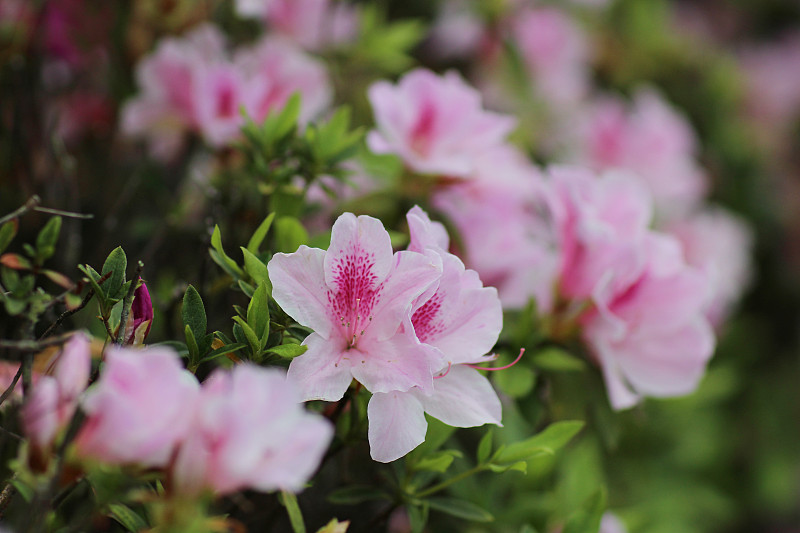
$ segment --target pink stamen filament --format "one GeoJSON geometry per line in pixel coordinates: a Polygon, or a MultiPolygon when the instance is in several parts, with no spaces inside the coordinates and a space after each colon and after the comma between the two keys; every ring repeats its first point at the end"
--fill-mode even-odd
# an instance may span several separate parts
{"type": "Polygon", "coordinates": [[[475,364],[468,364],[465,365],[478,370],[493,371],[498,371],[507,369],[513,366],[519,362],[521,358],[525,351],[525,349],[521,347],[519,354],[515,360],[509,364],[501,367],[481,367],[475,364]]]}
{"type": "Polygon", "coordinates": [[[446,370],[443,374],[436,376],[433,377],[433,379],[439,379],[445,377],[450,371],[452,366],[452,362],[448,362],[448,366],[446,370]]]}

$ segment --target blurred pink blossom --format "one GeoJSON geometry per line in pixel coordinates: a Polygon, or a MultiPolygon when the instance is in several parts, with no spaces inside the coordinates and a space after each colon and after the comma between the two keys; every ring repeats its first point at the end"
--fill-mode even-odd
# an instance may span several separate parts
{"type": "Polygon", "coordinates": [[[714,333],[704,314],[708,285],[704,274],[684,262],[680,243],[670,236],[650,231],[645,241],[646,262],[639,278],[624,290],[599,290],[594,297],[595,308],[581,318],[582,336],[596,358],[603,372],[611,406],[616,409],[624,409],[635,405],[642,396],[669,397],[688,394],[696,388],[705,371],[706,365],[713,353],[715,342],[714,333]]]}
{"type": "Polygon", "coordinates": [[[424,69],[417,69],[405,74],[395,85],[381,80],[369,88],[368,95],[375,116],[376,128],[368,136],[368,146],[376,153],[392,153],[400,156],[409,168],[419,173],[436,174],[452,177],[468,177],[475,169],[475,157],[502,144],[515,125],[515,119],[483,110],[479,93],[471,87],[456,73],[451,71],[442,76],[424,69]]]}
{"type": "Polygon", "coordinates": [[[614,513],[607,511],[603,515],[598,533],[627,533],[628,530],[623,523],[614,513]]]}
{"type": "Polygon", "coordinates": [[[136,464],[147,467],[166,467],[178,444],[189,432],[199,392],[199,385],[194,375],[183,369],[180,358],[173,350],[166,348],[133,349],[112,347],[106,350],[105,362],[98,380],[82,397],[81,406],[87,417],[75,441],[78,453],[84,458],[114,464],[136,464]]]}
{"type": "Polygon", "coordinates": [[[217,369],[203,384],[191,428],[179,448],[171,470],[171,478],[177,493],[191,495],[208,488],[218,494],[224,494],[247,488],[265,491],[281,490],[300,491],[317,468],[334,432],[331,424],[321,416],[307,412],[302,408],[297,390],[286,379],[284,372],[274,369],[267,369],[243,363],[230,370],[217,369]]]}
{"type": "Polygon", "coordinates": [[[574,301],[588,300],[599,290],[616,292],[630,285],[639,276],[645,260],[644,240],[652,215],[652,202],[647,190],[634,178],[626,174],[609,172],[599,176],[581,167],[551,167],[548,172],[556,200],[551,205],[558,230],[560,256],[559,291],[561,296],[574,301]]]}
{"type": "Polygon", "coordinates": [[[504,307],[510,309],[522,308],[534,297],[540,311],[547,311],[552,306],[559,259],[555,226],[550,206],[551,198],[540,171],[522,154],[509,146],[502,146],[486,152],[476,159],[474,172],[469,180],[445,187],[435,192],[432,201],[434,206],[445,214],[456,227],[463,247],[462,253],[468,267],[478,271],[484,284],[496,287],[504,307]]]}
{"type": "Polygon", "coordinates": [[[538,96],[545,101],[562,107],[574,104],[582,100],[589,91],[589,44],[585,33],[567,12],[555,7],[536,7],[523,9],[512,14],[509,21],[512,37],[531,76],[534,89],[538,96]]]}
{"type": "Polygon", "coordinates": [[[596,100],[578,120],[577,124],[570,124],[567,128],[576,133],[570,149],[570,159],[597,170],[624,169],[637,174],[652,192],[658,216],[664,218],[673,218],[689,212],[703,200],[708,187],[708,180],[696,159],[697,141],[690,124],[657,93],[651,90],[639,90],[629,106],[618,98],[604,97],[596,100]]]}
{"type": "Polygon", "coordinates": [[[275,255],[268,265],[274,298],[286,312],[301,324],[315,330],[303,341],[309,350],[291,361],[288,378],[298,384],[303,399],[340,400],[354,377],[371,392],[404,391],[416,386],[426,391],[433,389],[432,372],[441,366],[439,355],[430,347],[419,343],[412,332],[402,330],[401,326],[413,302],[423,294],[430,294],[441,276],[441,260],[437,254],[405,251],[393,254],[389,236],[379,219],[345,213],[333,225],[330,246],[327,251],[301,246],[296,253],[275,255]]]}
{"type": "Polygon", "coordinates": [[[746,290],[753,275],[752,252],[754,244],[754,237],[752,229],[743,219],[720,207],[710,207],[690,217],[677,221],[666,229],[681,242],[687,262],[701,270],[705,275],[710,287],[708,301],[705,308],[707,317],[716,327],[720,327],[742,294],[746,290]]]}
{"type": "Polygon", "coordinates": [[[476,12],[475,7],[468,2],[461,0],[447,0],[443,2],[431,29],[428,44],[436,56],[443,59],[463,58],[475,55],[486,37],[487,27],[476,12]]]}
{"type": "Polygon", "coordinates": [[[778,42],[748,45],[740,52],[740,64],[745,77],[746,101],[749,113],[764,130],[764,135],[775,135],[776,125],[787,125],[800,118],[800,32],[796,31],[783,36],[778,42]]]}
{"type": "Polygon", "coordinates": [[[206,23],[181,38],[169,38],[159,43],[155,51],[137,66],[137,80],[142,92],[126,104],[122,112],[122,128],[125,134],[148,137],[152,153],[159,158],[169,159],[180,148],[184,133],[190,131],[199,132],[212,147],[222,147],[236,139],[244,122],[241,113],[243,107],[255,121],[262,121],[270,111],[280,108],[294,92],[300,92],[302,98],[301,119],[303,123],[319,115],[330,104],[331,92],[323,65],[287,43],[268,37],[247,48],[238,50],[232,59],[228,54],[224,37],[216,27],[206,23]]]}
{"type": "Polygon", "coordinates": [[[472,427],[488,423],[501,424],[501,404],[489,381],[470,365],[493,359],[484,356],[495,344],[502,328],[502,309],[495,289],[484,287],[475,271],[466,270],[460,259],[446,251],[449,239],[443,226],[430,220],[427,213],[415,206],[407,215],[411,237],[409,250],[421,253],[428,250],[440,255],[443,265],[442,278],[433,295],[420,298],[413,306],[406,327],[413,330],[419,341],[441,351],[443,363],[437,372],[432,391],[427,393],[416,387],[406,391],[374,393],[368,405],[370,450],[373,460],[388,463],[405,455],[424,441],[427,427],[425,413],[454,427],[472,427]]]}
{"type": "Polygon", "coordinates": [[[24,434],[29,437],[33,446],[43,451],[48,450],[59,432],[66,427],[74,415],[78,405],[78,398],[87,386],[91,370],[91,357],[89,340],[83,333],[75,333],[50,363],[46,375],[41,376],[35,384],[32,394],[23,405],[21,413],[24,434]]]}

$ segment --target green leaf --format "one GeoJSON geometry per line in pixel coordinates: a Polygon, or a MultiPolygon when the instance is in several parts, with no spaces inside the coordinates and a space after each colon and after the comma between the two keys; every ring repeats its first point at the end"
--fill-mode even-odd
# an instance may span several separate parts
{"type": "Polygon", "coordinates": [[[62,220],[60,216],[55,216],[49,220],[39,233],[36,240],[37,260],[40,263],[49,258],[54,254],[56,245],[58,240],[62,224],[62,220]]]}
{"type": "Polygon", "coordinates": [[[238,316],[234,316],[233,319],[242,329],[244,333],[253,354],[256,357],[260,356],[262,347],[260,338],[245,320],[238,316]]]}
{"type": "Polygon", "coordinates": [[[120,247],[116,247],[108,256],[102,268],[101,276],[104,276],[110,272],[112,273],[108,279],[103,284],[107,298],[122,298],[121,290],[125,280],[125,273],[127,266],[127,259],[124,250],[120,247]]]}
{"type": "Polygon", "coordinates": [[[247,321],[261,341],[261,347],[266,346],[266,337],[269,333],[269,325],[270,317],[268,305],[268,300],[267,287],[262,282],[258,287],[254,293],[248,305],[247,312],[247,321]]]}
{"type": "Polygon", "coordinates": [[[529,524],[526,524],[521,527],[519,533],[538,533],[538,531],[534,527],[529,524]]]}
{"type": "Polygon", "coordinates": [[[229,274],[236,278],[242,277],[243,273],[241,269],[234,260],[227,256],[222,246],[221,235],[218,225],[215,225],[211,240],[212,250],[210,250],[210,254],[213,260],[229,274]]]}
{"type": "Polygon", "coordinates": [[[202,339],[206,336],[207,322],[207,318],[202,299],[196,289],[190,284],[186,290],[181,311],[182,321],[184,325],[190,328],[196,340],[202,339]]]}
{"type": "Polygon", "coordinates": [[[385,492],[380,490],[373,486],[361,485],[354,485],[334,490],[330,493],[327,498],[329,502],[342,505],[352,505],[372,500],[390,499],[389,495],[385,492]]]}
{"type": "Polygon", "coordinates": [[[189,354],[189,360],[191,365],[194,366],[198,364],[197,362],[200,355],[200,351],[195,336],[192,331],[191,327],[189,325],[185,325],[184,331],[188,350],[189,354]]]}
{"type": "Polygon", "coordinates": [[[35,494],[35,490],[27,484],[20,480],[12,478],[10,482],[17,490],[24,500],[29,503],[31,502],[35,494]]]}
{"type": "Polygon", "coordinates": [[[422,458],[414,464],[413,468],[417,471],[432,471],[442,473],[448,469],[456,456],[460,457],[464,455],[456,450],[444,450],[422,458]]]}
{"type": "Polygon", "coordinates": [[[582,508],[569,517],[563,529],[563,533],[597,533],[599,529],[601,520],[606,508],[606,494],[605,490],[601,488],[594,495],[587,499],[582,508]]]}
{"type": "Polygon", "coordinates": [[[85,274],[87,279],[94,291],[96,297],[105,305],[106,296],[104,291],[100,284],[96,283],[102,276],[94,270],[91,266],[87,265],[79,265],[78,268],[85,274]]]}
{"type": "Polygon", "coordinates": [[[429,510],[429,506],[427,501],[424,501],[417,505],[408,505],[407,510],[410,526],[412,533],[422,533],[424,530],[428,520],[429,510]]]}
{"type": "Polygon", "coordinates": [[[543,431],[525,440],[507,445],[496,452],[491,462],[500,465],[525,461],[535,456],[544,454],[553,455],[567,444],[584,426],[584,421],[563,421],[551,424],[543,431]]]}
{"type": "Polygon", "coordinates": [[[548,347],[543,350],[538,352],[531,357],[531,360],[534,365],[544,370],[560,372],[581,371],[586,369],[586,363],[582,360],[567,351],[557,347],[548,347]]]}
{"type": "Polygon", "coordinates": [[[293,217],[280,217],[275,222],[275,247],[278,252],[293,253],[302,245],[308,241],[308,235],[305,229],[299,221],[293,217]]]}
{"type": "Polygon", "coordinates": [[[18,224],[16,220],[12,220],[0,226],[0,253],[4,252],[6,248],[10,245],[17,233],[18,224]]]}
{"type": "Polygon", "coordinates": [[[245,270],[250,277],[254,280],[256,285],[261,284],[266,285],[267,293],[271,295],[272,287],[269,277],[267,266],[257,257],[246,248],[242,247],[241,249],[243,254],[245,270]]]}
{"type": "Polygon", "coordinates": [[[493,464],[491,463],[487,465],[489,469],[493,472],[498,473],[504,473],[510,471],[517,471],[527,475],[527,471],[528,463],[525,461],[519,461],[513,464],[501,465],[493,464]]]}
{"type": "Polygon", "coordinates": [[[491,454],[493,442],[493,429],[490,427],[480,441],[477,450],[477,463],[482,464],[486,462],[491,454]]]}
{"type": "Polygon", "coordinates": [[[212,360],[220,356],[236,352],[247,346],[247,344],[241,343],[230,343],[213,350],[204,357],[198,362],[203,363],[212,360]]]}
{"type": "Polygon", "coordinates": [[[305,533],[306,531],[302,514],[295,495],[286,491],[281,491],[281,495],[280,500],[283,506],[286,508],[290,521],[294,533],[305,533]]]}
{"type": "Polygon", "coordinates": [[[261,244],[266,236],[275,217],[275,213],[270,213],[262,222],[251,237],[247,245],[247,250],[253,254],[258,254],[259,248],[261,244]]]}
{"type": "Polygon", "coordinates": [[[281,357],[290,359],[299,356],[306,352],[308,348],[306,345],[294,344],[283,344],[266,349],[268,353],[272,353],[281,357]]]}
{"type": "Polygon", "coordinates": [[[532,390],[536,382],[536,375],[534,371],[527,367],[518,365],[513,368],[498,372],[494,372],[492,376],[493,383],[505,394],[513,398],[522,398],[528,395],[532,390]]]}
{"type": "Polygon", "coordinates": [[[427,500],[431,509],[446,513],[459,518],[474,522],[490,522],[494,520],[493,515],[481,507],[469,501],[452,498],[432,498],[427,500]]]}
{"type": "Polygon", "coordinates": [[[122,504],[116,503],[108,504],[109,511],[109,515],[117,521],[130,532],[138,532],[148,528],[147,522],[140,516],[130,508],[122,504]]]}

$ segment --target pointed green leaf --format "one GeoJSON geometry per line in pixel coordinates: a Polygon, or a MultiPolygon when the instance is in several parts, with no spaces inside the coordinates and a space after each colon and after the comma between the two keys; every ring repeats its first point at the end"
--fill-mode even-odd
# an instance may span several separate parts
{"type": "Polygon", "coordinates": [[[189,359],[192,364],[196,364],[199,358],[199,348],[195,337],[190,326],[185,324],[184,330],[187,346],[189,354],[189,359]]]}
{"type": "Polygon", "coordinates": [[[574,371],[581,371],[586,369],[586,363],[582,360],[563,349],[556,347],[549,347],[534,354],[531,358],[532,363],[536,366],[544,370],[565,372],[574,371]]]}
{"type": "Polygon", "coordinates": [[[486,462],[490,455],[492,450],[493,440],[493,429],[490,427],[480,441],[477,450],[477,463],[482,464],[486,462]]]}
{"type": "Polygon", "coordinates": [[[606,493],[604,489],[600,489],[585,502],[582,508],[569,517],[563,529],[563,533],[597,533],[599,529],[601,520],[606,508],[606,493]]]}
{"type": "Polygon", "coordinates": [[[432,509],[452,515],[473,522],[490,522],[494,520],[493,515],[481,507],[469,501],[452,498],[432,498],[427,501],[432,509]]]}
{"type": "Polygon", "coordinates": [[[429,510],[429,506],[427,501],[423,501],[420,505],[408,505],[407,510],[410,526],[412,533],[422,533],[425,529],[428,520],[429,510]]]}
{"type": "Polygon", "coordinates": [[[272,288],[268,273],[267,266],[257,257],[247,249],[242,247],[241,249],[243,254],[244,260],[245,270],[250,277],[254,280],[256,285],[261,284],[265,284],[268,295],[272,293],[272,288]]]}
{"type": "Polygon", "coordinates": [[[198,340],[202,339],[206,336],[207,322],[206,314],[202,299],[196,289],[190,284],[185,291],[181,313],[183,324],[191,329],[195,339],[198,340]]]}
{"type": "Polygon", "coordinates": [[[218,226],[216,224],[212,234],[211,242],[213,250],[217,254],[211,253],[212,259],[220,265],[224,269],[234,277],[242,277],[243,273],[241,269],[234,260],[227,256],[222,246],[221,237],[221,233],[218,226]]]}
{"type": "Polygon", "coordinates": [[[283,344],[266,349],[268,353],[272,353],[281,357],[290,359],[299,356],[306,352],[308,348],[306,345],[294,344],[283,344]]]}
{"type": "Polygon", "coordinates": [[[247,321],[261,341],[260,346],[264,346],[266,342],[266,337],[269,333],[269,323],[270,317],[268,305],[268,300],[267,287],[263,284],[259,284],[250,301],[247,311],[247,321]]]}
{"type": "Polygon", "coordinates": [[[147,529],[148,525],[145,520],[130,508],[122,504],[117,503],[113,503],[108,505],[109,511],[109,515],[113,518],[129,531],[135,533],[147,529]]]}
{"type": "Polygon", "coordinates": [[[253,254],[258,254],[259,248],[267,234],[275,217],[275,213],[271,213],[263,221],[256,230],[250,239],[247,246],[247,250],[253,254]]]}
{"type": "Polygon", "coordinates": [[[52,256],[54,252],[59,236],[62,224],[62,220],[60,216],[55,216],[49,220],[39,233],[36,240],[37,260],[40,262],[52,256]]]}
{"type": "Polygon", "coordinates": [[[286,509],[289,516],[290,522],[294,533],[305,533],[306,531],[302,514],[295,495],[286,491],[281,491],[281,495],[280,499],[282,504],[286,509]]]}
{"type": "Polygon", "coordinates": [[[462,454],[455,450],[444,450],[424,457],[414,464],[414,470],[421,471],[431,471],[443,473],[449,468],[456,456],[461,456],[462,454]]]}
{"type": "Polygon", "coordinates": [[[18,226],[18,222],[16,220],[12,220],[0,226],[0,253],[4,252],[6,248],[10,245],[16,235],[18,226]]]}
{"type": "Polygon", "coordinates": [[[254,356],[259,356],[261,352],[261,342],[259,337],[245,320],[238,316],[233,317],[233,319],[241,328],[250,346],[254,356]]]}
{"type": "Polygon", "coordinates": [[[584,421],[563,421],[551,424],[543,431],[525,440],[507,445],[498,451],[492,459],[492,463],[502,465],[527,460],[537,455],[547,454],[553,455],[567,444],[584,426],[584,421]]]}
{"type": "Polygon", "coordinates": [[[122,287],[125,282],[125,274],[127,266],[127,259],[124,250],[120,247],[116,247],[108,256],[102,268],[101,277],[111,272],[110,276],[103,285],[105,290],[105,294],[110,298],[122,298],[122,287]]]}

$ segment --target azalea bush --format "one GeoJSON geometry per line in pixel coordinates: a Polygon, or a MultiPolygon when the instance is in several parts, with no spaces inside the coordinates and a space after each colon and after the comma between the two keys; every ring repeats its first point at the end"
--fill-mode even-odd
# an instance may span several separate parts
{"type": "Polygon", "coordinates": [[[797,156],[800,109],[800,8],[790,2],[690,2],[658,0],[466,0],[363,2],[344,0],[137,0],[132,2],[0,0],[0,466],[0,532],[308,532],[731,533],[796,531],[800,524],[800,399],[797,394],[800,310],[797,156]]]}

